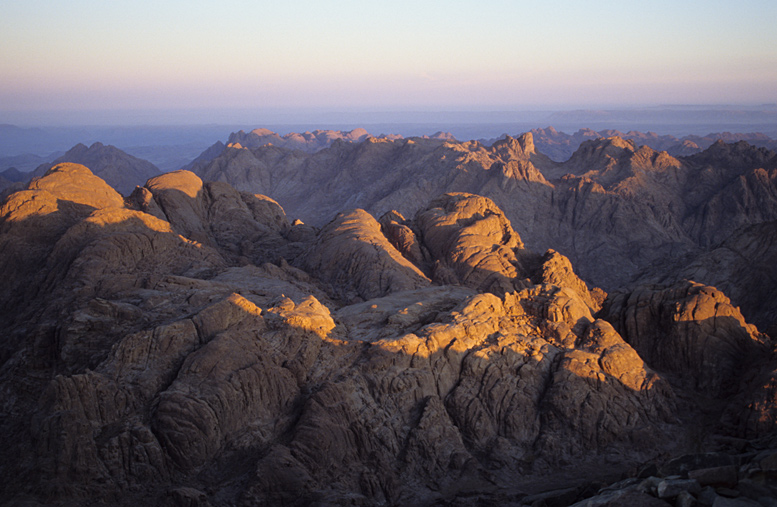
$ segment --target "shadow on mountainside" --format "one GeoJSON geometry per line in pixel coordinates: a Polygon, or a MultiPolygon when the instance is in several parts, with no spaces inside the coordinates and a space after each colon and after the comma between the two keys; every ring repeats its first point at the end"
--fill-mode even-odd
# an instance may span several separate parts
{"type": "MultiPolygon", "coordinates": [[[[521,262],[519,241],[495,215],[478,212],[455,234],[440,230],[463,248],[441,248],[460,285],[382,286],[387,272],[404,259],[382,235],[378,222],[359,213],[351,214],[376,235],[368,249],[359,236],[341,241],[351,229],[332,232],[334,262],[308,274],[282,260],[258,265],[223,250],[218,235],[228,230],[236,242],[252,242],[255,229],[227,228],[249,218],[272,231],[283,226],[275,207],[177,173],[182,182],[156,180],[141,201],[149,212],[128,209],[112,196],[93,210],[53,200],[44,208],[29,200],[3,204],[3,255],[13,287],[41,284],[18,300],[8,291],[2,293],[4,333],[0,392],[4,401],[0,429],[5,438],[0,474],[8,479],[2,501],[149,503],[275,504],[344,503],[428,504],[477,497],[494,502],[518,502],[525,494],[564,484],[611,479],[645,461],[664,458],[699,444],[697,428],[677,418],[696,409],[685,400],[695,395],[652,369],[608,322],[595,318],[598,304],[564,257],[551,252],[534,258],[537,284],[515,276],[527,265],[503,261],[510,252],[521,262]],[[341,275],[354,251],[364,256],[357,272],[377,267],[377,295],[363,294],[368,301],[340,306],[326,296],[317,279],[358,287],[359,280],[341,275]],[[497,275],[516,285],[491,293],[479,293],[481,281],[497,275]],[[36,247],[24,271],[11,270],[28,244],[36,247]],[[182,236],[181,231],[201,231],[210,244],[182,236]],[[158,195],[165,219],[153,217],[158,195]]],[[[663,293],[658,317],[703,314],[704,301],[715,302],[720,313],[725,305],[713,289],[690,286],[663,293]]],[[[714,320],[690,319],[686,327],[700,331],[677,356],[690,356],[735,317],[716,313],[714,320]]],[[[450,206],[491,205],[474,196],[443,196],[450,206]]],[[[773,390],[752,395],[768,399],[773,390]]]]}
{"type": "MultiPolygon", "coordinates": [[[[238,494],[239,501],[335,501],[352,495],[396,503],[453,498],[457,493],[496,492],[518,498],[533,489],[527,477],[574,465],[580,481],[587,465],[592,476],[656,455],[656,446],[682,430],[670,428],[672,394],[657,376],[647,373],[645,384],[631,386],[595,364],[600,355],[610,361],[623,351],[623,345],[605,346],[590,332],[579,349],[564,349],[541,338],[506,334],[504,316],[484,314],[483,320],[470,321],[483,305],[500,305],[500,299],[487,294],[468,297],[438,321],[421,326],[416,333],[374,343],[348,340],[347,331],[330,316],[330,311],[311,296],[297,303],[280,295],[273,306],[262,310],[250,301],[257,295],[231,295],[187,316],[118,337],[103,360],[92,369],[53,378],[33,414],[27,451],[27,487],[37,484],[45,498],[149,498],[192,483],[215,496],[238,494]],[[230,487],[221,483],[228,469],[230,487]]],[[[81,348],[93,347],[86,331],[81,348]]]]}

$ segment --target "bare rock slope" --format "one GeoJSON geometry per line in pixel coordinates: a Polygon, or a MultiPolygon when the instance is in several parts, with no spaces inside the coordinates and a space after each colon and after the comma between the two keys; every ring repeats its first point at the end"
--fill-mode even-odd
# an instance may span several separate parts
{"type": "Polygon", "coordinates": [[[193,165],[192,170],[206,180],[226,181],[242,191],[266,194],[282,203],[290,216],[321,227],[339,212],[359,207],[378,217],[394,209],[403,217],[413,217],[434,196],[455,191],[488,196],[502,209],[530,249],[542,251],[552,248],[569,258],[586,281],[609,290],[624,287],[652,264],[673,262],[677,257],[698,255],[725,240],[740,228],[777,218],[777,153],[742,142],[728,145],[719,140],[702,153],[680,158],[621,137],[596,137],[583,142],[565,163],[554,162],[537,150],[531,132],[517,138],[505,137],[492,145],[436,139],[368,139],[351,143],[336,141],[330,147],[310,154],[267,145],[256,148],[229,146],[216,158],[193,165]]]}
{"type": "MultiPolygon", "coordinates": [[[[660,463],[694,448],[719,449],[715,435],[764,439],[777,425],[777,413],[772,408],[775,362],[769,341],[718,290],[689,282],[666,288],[645,287],[607,299],[603,290],[587,286],[575,273],[569,260],[555,250],[540,254],[527,249],[505,213],[489,198],[463,193],[443,194],[406,219],[397,209],[378,220],[362,209],[342,212],[320,230],[290,222],[276,201],[181,171],[154,177],[125,199],[82,165],[60,164],[0,206],[0,264],[8,280],[0,294],[2,434],[2,502],[65,505],[82,503],[198,505],[518,503],[548,489],[573,485],[573,499],[585,497],[589,481],[606,481],[651,459],[660,463]],[[696,418],[704,415],[706,436],[700,440],[696,418]],[[701,410],[694,400],[703,395],[714,402],[701,410]]],[[[498,171],[521,171],[544,184],[528,161],[498,171]]],[[[497,147],[507,153],[528,149],[526,140],[497,147]]]]}

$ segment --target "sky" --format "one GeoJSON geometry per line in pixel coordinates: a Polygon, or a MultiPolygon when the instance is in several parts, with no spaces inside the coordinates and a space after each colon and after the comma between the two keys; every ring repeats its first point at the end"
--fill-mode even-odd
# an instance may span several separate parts
{"type": "Polygon", "coordinates": [[[81,0],[0,0],[0,124],[4,114],[35,114],[43,111],[180,110],[230,111],[245,108],[274,110],[445,111],[630,107],[664,104],[757,104],[777,102],[777,3],[773,0],[705,1],[496,1],[272,1],[140,0],[124,2],[81,0]]]}

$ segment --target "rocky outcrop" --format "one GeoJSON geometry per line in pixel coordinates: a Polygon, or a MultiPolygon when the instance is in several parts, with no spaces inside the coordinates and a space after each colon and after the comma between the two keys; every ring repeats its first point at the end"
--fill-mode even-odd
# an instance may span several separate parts
{"type": "Polygon", "coordinates": [[[270,502],[288,498],[291,487],[331,484],[323,494],[332,502],[346,490],[368,502],[411,503],[452,500],[459,491],[486,487],[487,483],[545,467],[558,460],[578,459],[599,445],[619,446],[622,438],[636,438],[645,425],[660,425],[672,404],[670,392],[605,322],[594,323],[586,307],[571,292],[560,298],[556,288],[540,288],[500,299],[491,294],[437,299],[438,321],[422,325],[432,315],[422,309],[431,288],[413,294],[425,298],[413,303],[409,293],[396,294],[337,312],[349,327],[385,321],[395,324],[362,349],[359,370],[329,381],[304,404],[300,421],[290,442],[276,446],[261,460],[248,497],[255,501],[271,490],[270,502]],[[575,351],[576,334],[565,316],[584,319],[605,332],[591,331],[583,355],[612,358],[604,370],[575,351]],[[591,413],[600,414],[608,399],[617,399],[630,406],[605,425],[609,431],[599,430],[591,413]],[[550,314],[559,317],[557,330],[567,329],[563,339],[543,340],[533,328],[550,314]],[[266,473],[278,480],[278,470],[291,468],[296,479],[285,488],[269,484],[266,473]],[[631,377],[612,377],[604,371],[622,375],[618,361],[628,364],[631,377]],[[402,327],[420,322],[422,326],[414,333],[404,334],[402,327]],[[644,406],[663,407],[654,412],[645,412],[644,406]],[[648,402],[653,396],[661,400],[657,405],[648,402]],[[369,469],[358,467],[367,460],[369,469]]]}
{"type": "Polygon", "coordinates": [[[246,258],[257,264],[285,255],[276,251],[286,243],[284,238],[292,230],[283,209],[277,202],[265,196],[238,192],[233,187],[221,182],[204,182],[191,171],[180,170],[150,179],[144,187],[139,187],[127,201],[136,208],[168,221],[179,234],[205,245],[220,247],[235,259],[246,258]]]}
{"type": "Polygon", "coordinates": [[[519,278],[525,278],[527,270],[522,267],[516,251],[523,248],[523,243],[505,216],[489,198],[459,193],[445,195],[431,202],[427,208],[419,212],[416,219],[422,240],[436,262],[433,268],[433,278],[442,284],[458,283],[476,288],[480,291],[509,292],[515,289],[514,281],[520,285],[519,278]]]}
{"type": "Polygon", "coordinates": [[[356,297],[365,300],[384,296],[393,292],[415,289],[429,285],[430,281],[418,268],[400,254],[381,232],[380,225],[372,216],[362,210],[356,210],[340,214],[319,233],[318,240],[305,255],[302,265],[306,270],[316,275],[324,282],[330,284],[333,294],[344,301],[354,301],[356,297]]]}
{"type": "Polygon", "coordinates": [[[546,252],[542,259],[542,263],[535,277],[541,283],[570,288],[575,291],[580,298],[589,308],[594,314],[600,310],[604,302],[607,295],[602,289],[595,287],[590,289],[577,275],[574,271],[571,263],[568,258],[551,249],[546,252]]]}
{"type": "Polygon", "coordinates": [[[27,189],[13,194],[5,201],[0,209],[0,244],[3,254],[0,258],[0,268],[6,277],[0,296],[6,316],[12,316],[14,311],[24,306],[24,301],[37,296],[39,290],[44,290],[45,279],[60,277],[65,266],[55,267],[55,263],[47,260],[62,236],[72,227],[97,210],[111,211],[123,208],[123,198],[84,166],[65,163],[52,167],[44,177],[31,182],[27,189]]]}
{"type": "Polygon", "coordinates": [[[392,245],[407,259],[415,265],[427,271],[430,259],[430,255],[427,249],[422,246],[415,232],[412,227],[413,224],[404,217],[398,212],[393,210],[386,213],[380,218],[381,230],[392,245]]]}
{"type": "Polygon", "coordinates": [[[716,287],[729,297],[734,305],[740,307],[745,319],[773,337],[777,336],[777,253],[777,221],[769,221],[750,226],[739,230],[715,248],[684,261],[678,261],[675,265],[652,266],[640,280],[644,282],[666,284],[678,279],[687,279],[716,287]]]}
{"type": "Polygon", "coordinates": [[[664,463],[660,471],[654,462],[644,466],[638,477],[630,477],[599,488],[595,495],[590,495],[592,484],[560,490],[555,490],[522,498],[521,505],[532,505],[538,501],[544,501],[548,505],[570,505],[582,507],[628,505],[661,506],[676,505],[725,506],[755,506],[772,504],[777,490],[769,480],[764,480],[774,469],[773,461],[775,454],[773,448],[741,455],[716,452],[680,456],[664,463]]]}
{"type": "MultiPolygon", "coordinates": [[[[647,287],[609,297],[582,282],[568,258],[553,250],[541,256],[527,249],[505,213],[490,198],[464,193],[448,193],[428,202],[410,219],[389,210],[379,221],[363,209],[342,212],[321,229],[289,221],[276,201],[181,171],[153,178],[126,200],[83,166],[63,165],[7,200],[0,211],[0,261],[9,282],[3,286],[0,397],[3,411],[0,502],[66,505],[87,502],[126,505],[386,504],[397,505],[578,501],[597,493],[592,485],[655,461],[657,478],[667,459],[712,442],[717,434],[766,440],[777,423],[770,382],[774,363],[767,339],[748,323],[718,290],[689,282],[667,288],[647,287]]],[[[465,165],[457,177],[469,182],[486,151],[475,143],[457,151],[465,165]]],[[[533,162],[527,138],[498,146],[499,158],[522,152],[526,165],[533,162]]],[[[400,154],[388,140],[364,144],[354,163],[366,166],[372,149],[400,154]]],[[[770,462],[764,457],[749,477],[760,477],[770,462]]],[[[329,154],[346,157],[349,151],[335,144],[329,154]]],[[[712,481],[710,471],[686,480],[712,481]]],[[[501,168],[489,184],[505,182],[501,168]]],[[[454,150],[438,140],[437,150],[454,150]]]]}
{"type": "Polygon", "coordinates": [[[611,321],[627,342],[633,346],[649,365],[659,371],[676,375],[691,388],[717,395],[734,394],[739,388],[739,380],[748,366],[769,352],[767,338],[745,320],[724,294],[712,287],[685,281],[667,288],[643,286],[628,294],[617,294],[608,301],[602,316],[611,321]]]}

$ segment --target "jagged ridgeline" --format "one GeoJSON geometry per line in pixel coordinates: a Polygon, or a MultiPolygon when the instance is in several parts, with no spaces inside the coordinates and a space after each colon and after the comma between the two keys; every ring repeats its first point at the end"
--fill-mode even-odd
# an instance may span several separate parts
{"type": "Polygon", "coordinates": [[[0,265],[6,280],[0,287],[2,419],[1,501],[12,504],[225,505],[503,505],[540,502],[563,506],[577,501],[672,502],[683,494],[714,501],[724,490],[757,499],[773,496],[777,441],[777,360],[768,331],[775,321],[775,153],[748,145],[718,143],[693,157],[677,158],[616,137],[585,142],[566,163],[556,162],[536,151],[531,134],[485,144],[444,139],[378,139],[357,134],[352,139],[328,141],[329,147],[311,151],[237,141],[210,151],[188,170],[153,176],[130,194],[121,195],[83,164],[59,163],[5,200],[0,208],[0,265]],[[599,493],[597,488],[625,474],[642,477],[599,493]]]}
{"type": "MultiPolygon", "coordinates": [[[[529,248],[542,252],[552,247],[569,258],[585,281],[608,290],[628,287],[637,278],[653,280],[664,275],[668,267],[678,270],[749,225],[777,220],[777,153],[742,142],[727,144],[719,140],[697,155],[678,158],[619,137],[593,139],[583,142],[570,158],[563,163],[553,161],[537,150],[532,132],[516,138],[507,137],[488,145],[477,142],[454,142],[439,135],[434,138],[389,139],[369,137],[360,142],[346,142],[341,135],[325,149],[309,153],[268,144],[267,133],[232,135],[236,144],[223,145],[189,167],[206,181],[225,181],[241,191],[273,196],[291,216],[318,227],[326,225],[337,212],[359,207],[378,217],[393,209],[410,218],[433,197],[449,192],[467,192],[489,197],[501,208],[529,248]]],[[[768,310],[743,309],[750,320],[767,327],[777,316],[777,303],[768,310]]],[[[712,269],[694,280],[709,284],[722,282],[712,269]]],[[[746,256],[740,264],[744,267],[768,265],[760,259],[746,256]]],[[[737,285],[736,277],[726,283],[725,290],[737,285]]],[[[769,295],[756,287],[760,301],[769,295]]]]}

